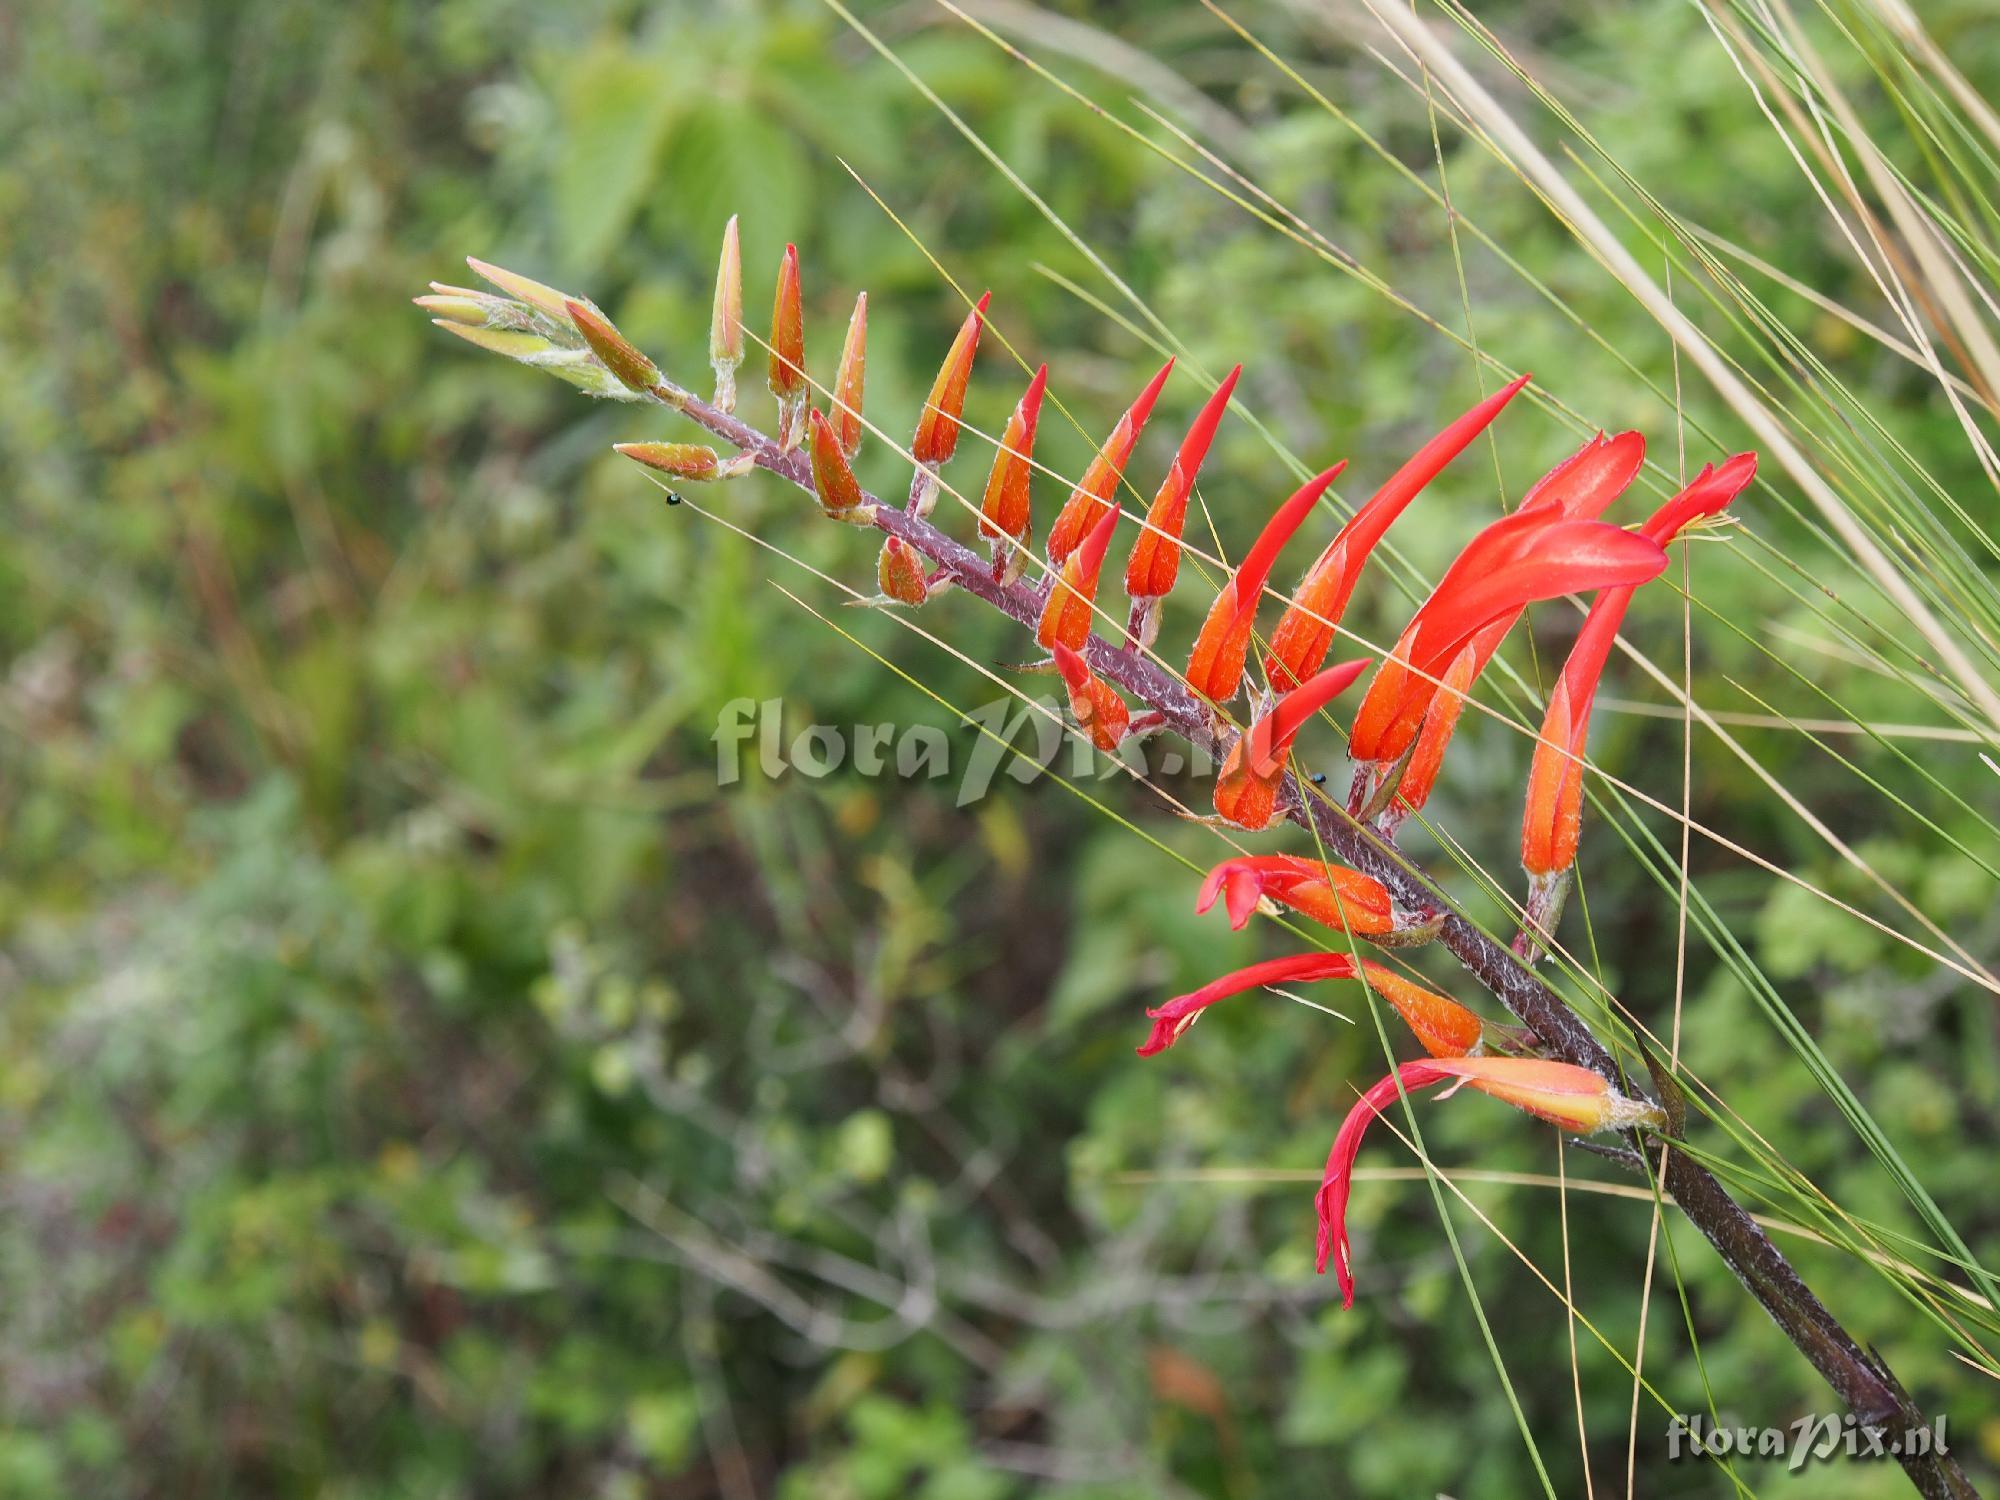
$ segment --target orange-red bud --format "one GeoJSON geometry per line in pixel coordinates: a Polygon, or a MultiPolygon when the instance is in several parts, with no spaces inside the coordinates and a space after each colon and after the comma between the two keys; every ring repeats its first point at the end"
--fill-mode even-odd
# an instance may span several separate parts
{"type": "Polygon", "coordinates": [[[1253,831],[1267,826],[1275,813],[1276,801],[1288,764],[1291,743],[1305,722],[1355,680],[1368,665],[1368,659],[1356,659],[1325,670],[1283,698],[1232,743],[1216,783],[1213,807],[1225,820],[1253,831]]]}
{"type": "Polygon", "coordinates": [[[1194,644],[1186,675],[1191,689],[1218,704],[1228,702],[1240,687],[1257,606],[1278,553],[1346,464],[1344,460],[1306,482],[1277,508],[1239,567],[1217,595],[1194,644]]]}
{"type": "Polygon", "coordinates": [[[953,456],[960,431],[960,421],[985,314],[992,296],[985,292],[963,322],[933,384],[910,446],[915,463],[938,469],[953,456]]]}
{"type": "Polygon", "coordinates": [[[1119,420],[1065,504],[1048,536],[1048,556],[1051,563],[1062,564],[1099,522],[1106,509],[1115,509],[1113,498],[1123,470],[1146,423],[1160,391],[1171,372],[1175,361],[1169,358],[1119,420]]]}
{"type": "Polygon", "coordinates": [[[1104,558],[1120,512],[1114,507],[1108,510],[1083,544],[1064,561],[1059,576],[1054,579],[1038,625],[1037,640],[1048,649],[1059,641],[1078,651],[1090,633],[1094,605],[1104,558]]]}
{"type": "Polygon", "coordinates": [[[791,451],[801,439],[809,393],[805,371],[802,300],[798,255],[794,245],[788,244],[783,255],[774,300],[767,383],[777,402],[778,416],[775,435],[782,451],[791,451]]]}
{"type": "Polygon", "coordinates": [[[1031,503],[1032,457],[1039,412],[1046,386],[1047,365],[1038,368],[1005,426],[990,472],[981,505],[980,534],[991,541],[994,578],[1009,583],[1020,574],[1031,537],[1031,503]]]}
{"type": "Polygon", "coordinates": [[[885,541],[878,558],[878,584],[882,594],[889,599],[911,606],[923,605],[929,594],[921,556],[898,537],[891,535],[885,541]]]}
{"type": "Polygon", "coordinates": [[[810,428],[809,453],[815,490],[823,511],[829,518],[859,524],[871,524],[874,518],[874,506],[865,502],[864,494],[841,447],[831,420],[817,408],[807,414],[810,428]]]}
{"type": "Polygon", "coordinates": [[[867,292],[858,293],[845,337],[835,380],[831,418],[843,454],[850,462],[858,452],[863,432],[862,416],[865,379],[867,316],[867,292]]]}
{"type": "Polygon", "coordinates": [[[1115,751],[1129,730],[1130,715],[1128,707],[1115,689],[1092,674],[1078,653],[1058,640],[1052,647],[1053,656],[1065,685],[1073,718],[1096,748],[1107,753],[1115,751]]]}
{"type": "Polygon", "coordinates": [[[1240,363],[1231,370],[1196,416],[1150,506],[1143,529],[1135,543],[1126,569],[1125,590],[1133,600],[1157,599],[1170,593],[1177,580],[1189,494],[1243,369],[1240,363]]]}

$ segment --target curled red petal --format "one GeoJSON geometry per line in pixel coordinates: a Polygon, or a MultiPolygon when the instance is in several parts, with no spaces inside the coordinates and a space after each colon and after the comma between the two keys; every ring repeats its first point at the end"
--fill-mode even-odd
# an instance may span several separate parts
{"type": "Polygon", "coordinates": [[[1139,1056],[1151,1056],[1173,1045],[1204,1009],[1221,1000],[1262,986],[1330,979],[1352,979],[1356,973],[1352,958],[1345,953],[1315,952],[1271,959],[1222,975],[1195,991],[1174,998],[1145,1012],[1153,1024],[1148,1040],[1137,1049],[1139,1056]]]}

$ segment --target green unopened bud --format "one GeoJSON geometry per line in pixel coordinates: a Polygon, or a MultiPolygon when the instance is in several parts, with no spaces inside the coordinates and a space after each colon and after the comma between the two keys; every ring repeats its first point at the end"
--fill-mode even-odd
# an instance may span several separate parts
{"type": "Polygon", "coordinates": [[[566,294],[521,275],[468,256],[467,264],[483,279],[498,287],[511,296],[531,305],[559,323],[567,325],[569,318],[566,306],[570,299],[566,294]]]}

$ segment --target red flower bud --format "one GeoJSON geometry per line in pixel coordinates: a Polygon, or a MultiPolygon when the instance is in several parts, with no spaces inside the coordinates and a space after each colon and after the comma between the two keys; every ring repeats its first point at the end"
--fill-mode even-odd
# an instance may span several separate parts
{"type": "Polygon", "coordinates": [[[1062,509],[1048,537],[1048,555],[1050,562],[1061,565],[1095,527],[1106,509],[1116,509],[1113,499],[1122,472],[1174,363],[1171,357],[1123,414],[1062,509]]]}
{"type": "Polygon", "coordinates": [[[1218,704],[1227,703],[1240,685],[1256,610],[1278,552],[1298,528],[1315,503],[1346,466],[1344,460],[1306,482],[1277,508],[1239,567],[1218,594],[1196,639],[1186,674],[1191,689],[1218,704]]]}
{"type": "Polygon", "coordinates": [[[1039,367],[1006,425],[990,471],[981,507],[980,535],[991,540],[994,577],[1009,583],[1020,573],[1031,536],[1030,490],[1032,475],[1032,457],[1039,412],[1046,386],[1047,366],[1039,367]]]}
{"type": "Polygon", "coordinates": [[[1228,374],[1196,416],[1150,506],[1145,523],[1129,559],[1125,577],[1125,593],[1135,601],[1160,598],[1170,593],[1177,579],[1188,499],[1199,471],[1243,368],[1239,363],[1228,374]]]}
{"type": "Polygon", "coordinates": [[[1095,677],[1077,652],[1058,640],[1051,649],[1067,691],[1072,715],[1079,728],[1085,732],[1096,748],[1107,753],[1115,751],[1129,731],[1130,710],[1115,689],[1095,677]]]}
{"type": "Polygon", "coordinates": [[[936,469],[953,457],[960,429],[960,421],[985,313],[991,301],[991,292],[984,293],[963,322],[933,384],[910,447],[915,463],[936,469]]]}
{"type": "Polygon", "coordinates": [[[1120,512],[1115,507],[1108,509],[1084,543],[1065,560],[1059,576],[1053,580],[1038,626],[1037,638],[1042,647],[1052,648],[1058,641],[1078,651],[1090,633],[1094,605],[1104,558],[1120,512]]]}
{"type": "Polygon", "coordinates": [[[843,454],[850,463],[858,452],[863,433],[862,417],[865,379],[867,316],[867,292],[858,293],[845,337],[835,380],[831,418],[843,454]]]}
{"type": "Polygon", "coordinates": [[[1215,812],[1233,824],[1253,831],[1267,826],[1275,813],[1276,799],[1288,765],[1290,745],[1305,722],[1353,682],[1368,665],[1368,659],[1356,659],[1325,670],[1281,699],[1271,711],[1253,723],[1230,747],[1217,781],[1214,797],[1215,812]]]}
{"type": "Polygon", "coordinates": [[[800,441],[809,394],[805,369],[802,302],[798,255],[795,246],[788,243],[781,264],[774,300],[767,385],[777,401],[778,415],[775,434],[782,451],[790,452],[800,441]]]}

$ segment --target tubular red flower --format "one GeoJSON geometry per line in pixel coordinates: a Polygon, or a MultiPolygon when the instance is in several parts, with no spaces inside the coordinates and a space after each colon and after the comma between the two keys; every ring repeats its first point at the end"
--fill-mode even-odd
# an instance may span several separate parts
{"type": "Polygon", "coordinates": [[[1527,603],[1568,593],[1648,580],[1665,568],[1665,554],[1652,539],[1596,521],[1566,519],[1555,506],[1539,506],[1492,523],[1468,544],[1406,629],[1393,655],[1373,680],[1357,716],[1350,744],[1350,756],[1360,761],[1395,761],[1411,746],[1442,675],[1460,649],[1485,626],[1515,616],[1527,603]]]}
{"type": "Polygon", "coordinates": [[[1137,1049],[1139,1057],[1151,1056],[1173,1045],[1207,1007],[1223,999],[1263,986],[1331,979],[1352,979],[1356,973],[1353,959],[1345,953],[1315,952],[1266,960],[1218,977],[1194,992],[1178,996],[1146,1012],[1153,1025],[1148,1040],[1137,1049]]]}
{"type": "Polygon", "coordinates": [[[767,384],[777,402],[778,416],[775,435],[782,450],[789,452],[800,440],[808,397],[804,356],[802,299],[798,256],[795,246],[788,243],[782,260],[774,300],[767,384]]]}
{"type": "MultiPolygon", "coordinates": [[[[1600,432],[1538,480],[1513,514],[1473,540],[1431,596],[1435,600],[1498,563],[1508,547],[1533,545],[1540,529],[1560,521],[1594,520],[1631,483],[1644,459],[1644,440],[1636,431],[1609,437],[1600,432]],[[1483,541],[1489,551],[1474,553],[1483,541]]],[[[1410,746],[1434,701],[1435,685],[1407,671],[1407,659],[1400,646],[1370,691],[1356,722],[1362,748],[1350,749],[1356,759],[1394,762],[1410,746]],[[1387,745],[1378,744],[1378,736],[1386,734],[1387,745]]],[[[1437,699],[1438,719],[1419,754],[1427,761],[1429,779],[1412,784],[1407,774],[1400,792],[1404,811],[1423,805],[1449,742],[1462,699],[1525,610],[1526,601],[1493,617],[1471,633],[1472,659],[1463,672],[1456,700],[1437,699]]],[[[1433,677],[1455,662],[1456,651],[1441,654],[1433,677]]],[[[1421,610],[1404,634],[1408,643],[1424,614],[1421,610]]]]}
{"type": "Polygon", "coordinates": [[[915,463],[938,469],[953,456],[959,433],[961,416],[985,314],[992,296],[985,292],[963,322],[933,384],[910,446],[915,463]]]}
{"type": "Polygon", "coordinates": [[[1306,721],[1354,681],[1369,664],[1364,657],[1326,669],[1284,697],[1232,743],[1217,780],[1214,801],[1215,812],[1234,824],[1254,831],[1268,825],[1275,811],[1276,798],[1288,764],[1291,743],[1306,721]]]}
{"type": "MultiPolygon", "coordinates": [[[[1580,831],[1582,764],[1595,692],[1636,586],[1605,587],[1594,601],[1551,695],[1532,761],[1522,828],[1522,861],[1529,874],[1546,879],[1568,869],[1574,860],[1580,831]]],[[[1723,511],[1755,475],[1755,453],[1733,455],[1720,469],[1709,466],[1649,518],[1641,533],[1659,546],[1670,544],[1687,524],[1723,511]]]]}
{"type": "Polygon", "coordinates": [[[1195,912],[1203,915],[1222,895],[1232,929],[1241,930],[1264,896],[1329,927],[1367,937],[1390,931],[1393,924],[1391,899],[1386,888],[1372,877],[1336,864],[1283,854],[1236,857],[1211,868],[1198,896],[1195,912]]]}
{"type": "Polygon", "coordinates": [[[1240,686],[1257,605],[1277,555],[1336,477],[1347,467],[1345,459],[1306,482],[1278,507],[1237,569],[1214,600],[1192,650],[1186,675],[1191,689],[1219,705],[1230,700],[1240,686]]]}
{"type": "Polygon", "coordinates": [[[858,452],[864,430],[862,417],[865,383],[867,318],[867,292],[858,293],[844,340],[834,384],[831,420],[843,454],[851,462],[858,452]]]}
{"type": "Polygon", "coordinates": [[[1459,417],[1418,450],[1351,518],[1305,574],[1272,637],[1266,667],[1274,691],[1287,691],[1319,668],[1331,648],[1337,627],[1372,549],[1424,487],[1479,435],[1531,378],[1524,374],[1459,417]]]}
{"type": "Polygon", "coordinates": [[[1106,509],[1116,509],[1112,499],[1124,467],[1148,419],[1160,391],[1174,367],[1174,360],[1170,357],[1120,419],[1065,504],[1048,536],[1048,555],[1050,562],[1061,565],[1094,529],[1106,509]]]}
{"type": "Polygon", "coordinates": [[[1046,387],[1047,365],[1040,365],[1006,425],[990,471],[981,506],[980,534],[991,541],[994,578],[1009,583],[1020,573],[1031,538],[1031,503],[1032,456],[1039,413],[1046,387]]]}
{"type": "Polygon", "coordinates": [[[1432,1058],[1408,1062],[1370,1088],[1347,1115],[1336,1136],[1316,1198],[1318,1222],[1317,1269],[1323,1275],[1330,1256],[1334,1262],[1345,1309],[1353,1306],[1354,1285],[1345,1222],[1354,1165],[1367,1126],[1398,1096],[1454,1078],[1573,1134],[1665,1124],[1659,1107],[1618,1094],[1603,1077],[1588,1069],[1538,1058],[1432,1058]]]}
{"type": "Polygon", "coordinates": [[[1090,633],[1093,610],[1104,558],[1120,512],[1114,507],[1108,509],[1090,535],[1063,563],[1061,573],[1053,580],[1038,626],[1037,641],[1047,649],[1059,641],[1078,651],[1090,633]]]}
{"type": "Polygon", "coordinates": [[[1196,416],[1148,510],[1145,525],[1133,547],[1125,575],[1125,592],[1134,600],[1157,599],[1170,593],[1177,580],[1188,498],[1242,370],[1241,364],[1234,366],[1196,416]]]}
{"type": "Polygon", "coordinates": [[[1052,645],[1052,653],[1067,690],[1072,716],[1096,748],[1107,753],[1115,751],[1129,731],[1130,713],[1126,704],[1114,688],[1095,677],[1079,655],[1062,641],[1052,645]]]}

